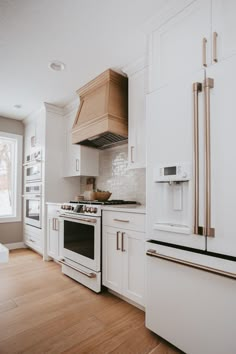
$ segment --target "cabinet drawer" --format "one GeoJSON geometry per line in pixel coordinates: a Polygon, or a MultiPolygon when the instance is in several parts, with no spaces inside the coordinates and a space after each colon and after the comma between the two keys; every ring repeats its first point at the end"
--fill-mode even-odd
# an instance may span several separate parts
{"type": "Polygon", "coordinates": [[[59,205],[47,205],[47,215],[49,216],[56,217],[58,216],[61,209],[61,204],[57,204],[59,205]]]}
{"type": "Polygon", "coordinates": [[[30,247],[31,247],[36,250],[42,252],[42,240],[38,235],[26,232],[24,236],[25,240],[25,243],[30,247]]]}
{"type": "Polygon", "coordinates": [[[145,216],[144,214],[140,214],[123,212],[103,211],[103,225],[120,228],[121,229],[133,230],[141,232],[145,232],[145,216]]]}

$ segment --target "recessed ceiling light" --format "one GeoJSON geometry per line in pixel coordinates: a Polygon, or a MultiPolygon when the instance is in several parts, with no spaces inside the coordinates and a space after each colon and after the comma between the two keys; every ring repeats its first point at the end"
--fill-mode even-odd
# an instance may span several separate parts
{"type": "Polygon", "coordinates": [[[54,61],[49,62],[49,65],[48,65],[51,70],[56,71],[63,71],[65,68],[65,64],[59,61],[56,60],[54,61]]]}
{"type": "Polygon", "coordinates": [[[22,108],[22,105],[18,104],[16,104],[15,103],[14,108],[18,109],[22,108]]]}

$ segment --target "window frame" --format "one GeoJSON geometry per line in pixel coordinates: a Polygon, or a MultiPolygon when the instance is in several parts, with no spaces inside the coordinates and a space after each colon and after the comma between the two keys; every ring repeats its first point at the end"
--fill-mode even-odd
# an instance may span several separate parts
{"type": "Polygon", "coordinates": [[[22,221],[22,165],[23,143],[23,139],[22,135],[14,134],[6,132],[0,131],[0,137],[12,139],[16,140],[16,153],[15,160],[16,162],[14,180],[15,189],[14,194],[16,206],[14,215],[6,216],[1,216],[0,214],[0,224],[3,223],[19,222],[22,221]]]}

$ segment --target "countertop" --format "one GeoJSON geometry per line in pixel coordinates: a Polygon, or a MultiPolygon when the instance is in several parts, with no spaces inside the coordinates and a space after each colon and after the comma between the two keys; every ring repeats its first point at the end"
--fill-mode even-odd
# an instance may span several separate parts
{"type": "Polygon", "coordinates": [[[137,213],[142,214],[146,214],[146,209],[145,205],[110,205],[103,205],[102,208],[103,211],[111,211],[124,212],[137,213]]]}

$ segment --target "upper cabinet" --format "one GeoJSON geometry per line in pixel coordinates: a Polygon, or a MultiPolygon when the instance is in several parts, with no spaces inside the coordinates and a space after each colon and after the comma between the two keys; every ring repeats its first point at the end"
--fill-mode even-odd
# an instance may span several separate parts
{"type": "Polygon", "coordinates": [[[176,16],[171,19],[158,29],[153,31],[150,37],[150,63],[149,90],[153,91],[178,79],[183,79],[187,75],[195,72],[199,70],[207,64],[209,47],[208,43],[210,36],[211,8],[211,0],[198,0],[188,6],[176,16]]]}
{"type": "Polygon", "coordinates": [[[66,140],[64,156],[64,162],[65,160],[64,169],[64,177],[81,176],[99,176],[99,150],[76,144],[72,144],[72,129],[75,113],[73,112],[66,116],[65,121],[65,126],[66,124],[65,130],[66,134],[65,138],[66,140]]]}
{"type": "Polygon", "coordinates": [[[129,79],[128,83],[128,123],[129,127],[128,136],[128,158],[129,168],[145,168],[146,164],[146,132],[145,134],[146,126],[146,104],[147,82],[147,65],[145,60],[146,59],[142,58],[137,61],[123,69],[127,74],[129,79]]]}
{"type": "Polygon", "coordinates": [[[45,112],[43,108],[38,111],[34,113],[24,121],[25,127],[25,136],[24,153],[25,155],[24,162],[27,162],[27,156],[28,156],[35,152],[40,151],[42,152],[45,142],[45,136],[44,132],[45,124],[45,112]]]}
{"type": "Polygon", "coordinates": [[[202,68],[206,68],[231,56],[236,54],[236,24],[234,16],[236,9],[236,2],[233,0],[196,0],[186,7],[175,16],[166,20],[165,24],[152,31],[149,37],[149,63],[150,67],[149,74],[149,92],[154,91],[176,80],[182,80],[187,76],[197,72],[202,68]]]}
{"type": "Polygon", "coordinates": [[[236,23],[235,18],[236,8],[236,4],[235,0],[212,0],[212,59],[212,63],[216,63],[221,61],[231,56],[236,54],[236,23]]]}

